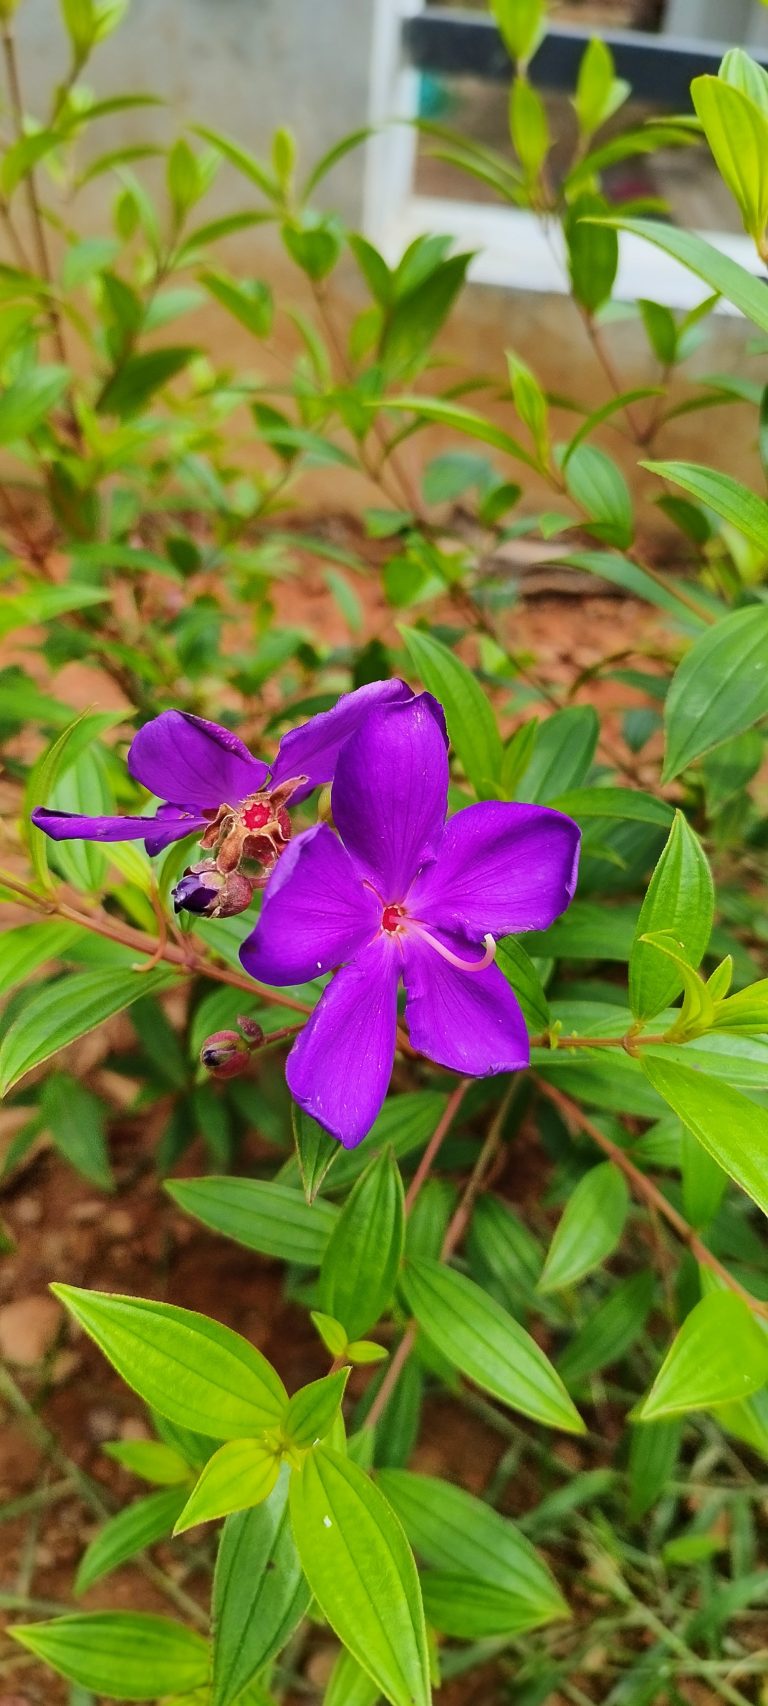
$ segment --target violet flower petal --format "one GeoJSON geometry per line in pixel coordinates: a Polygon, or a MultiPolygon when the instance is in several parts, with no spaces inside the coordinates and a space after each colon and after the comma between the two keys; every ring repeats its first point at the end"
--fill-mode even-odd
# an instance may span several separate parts
{"type": "Polygon", "coordinates": [[[292,804],[297,803],[316,787],[327,783],[332,779],[340,749],[368,712],[380,705],[410,701],[415,695],[403,680],[397,678],[373,682],[340,697],[336,705],[286,733],[281,740],[272,770],[272,785],[297,776],[307,776],[307,783],[292,795],[292,804]]]}
{"type": "Polygon", "coordinates": [[[395,1053],[398,981],[403,962],[392,940],[380,936],[335,976],[289,1054],[286,1067],[286,1080],[295,1101],[348,1148],[356,1147],[368,1133],[381,1108],[388,1089],[395,1053]]]}
{"type": "Polygon", "coordinates": [[[136,734],[129,751],[127,761],[129,772],[153,794],[176,803],[183,801],[211,810],[217,810],[222,804],[237,805],[244,799],[263,788],[268,776],[268,766],[253,757],[236,735],[214,723],[185,712],[170,709],[148,723],[136,734]]]}
{"type": "MultiPolygon", "coordinates": [[[[476,973],[457,969],[443,959],[433,946],[409,933],[403,943],[406,998],[406,1021],[412,1046],[438,1064],[465,1075],[480,1077],[525,1068],[529,1063],[529,1040],[522,1011],[512,990],[496,964],[476,973]]],[[[439,938],[456,954],[467,962],[482,960],[483,947],[469,941],[465,935],[439,931],[439,938]]]]}
{"type": "Polygon", "coordinates": [[[439,922],[449,928],[456,925],[481,939],[487,931],[496,937],[516,932],[545,929],[568,907],[577,883],[580,831],[574,820],[552,809],[519,803],[487,802],[466,807],[448,822],[436,860],[414,883],[409,898],[409,910],[426,923],[439,922]]]}
{"type": "Polygon", "coordinates": [[[153,817],[129,816],[95,817],[38,807],[30,814],[34,825],[56,841],[75,839],[103,842],[145,840],[150,853],[161,851],[174,841],[196,832],[204,826],[205,820],[195,811],[183,813],[181,808],[176,808],[177,816],[172,822],[161,824],[153,817]]]}
{"type": "Polygon", "coordinates": [[[154,856],[166,850],[172,843],[189,835],[198,835],[207,827],[208,821],[195,806],[162,804],[156,810],[153,832],[146,836],[145,845],[148,855],[154,856]]]}
{"type": "Polygon", "coordinates": [[[373,710],[343,747],[338,759],[332,793],[333,818],[342,840],[363,874],[374,884],[384,904],[402,903],[420,866],[437,853],[445,819],[448,779],[447,745],[428,695],[421,695],[407,703],[373,710]]]}
{"type": "Polygon", "coordinates": [[[272,985],[287,985],[305,982],[350,959],[370,942],[380,923],[381,909],[372,893],[363,884],[342,844],[325,824],[319,824],[300,835],[284,851],[265,891],[259,923],[240,949],[240,958],[247,972],[257,980],[272,985]]]}

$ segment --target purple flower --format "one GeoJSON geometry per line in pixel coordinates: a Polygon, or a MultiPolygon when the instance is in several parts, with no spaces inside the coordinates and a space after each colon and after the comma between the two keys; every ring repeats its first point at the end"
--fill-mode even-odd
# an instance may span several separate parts
{"type": "Polygon", "coordinates": [[[493,801],[467,807],[446,823],[448,769],[447,746],[427,696],[371,711],[340,752],[331,796],[338,837],[322,824],[296,837],[266,886],[260,921],[241,949],[241,961],[252,976],[272,986],[300,983],[340,966],[287,1058],[287,1078],[293,1099],[350,1148],[369,1132],[386,1094],[395,1052],[398,983],[404,979],[410,1040],[416,1049],[442,1066],[476,1077],[514,1070],[529,1064],[529,1042],[520,1006],[499,968],[491,963],[497,936],[545,928],[569,905],[576,883],[580,834],[575,822],[554,809],[493,801]]]}
{"type": "MultiPolygon", "coordinates": [[[[269,868],[291,834],[284,802],[297,803],[316,787],[331,780],[340,748],[366,713],[377,704],[410,700],[414,695],[404,682],[396,679],[372,683],[340,698],[335,707],[284,735],[272,767],[253,756],[237,736],[218,725],[186,712],[168,710],[145,725],[134,738],[127,758],[129,773],[150,792],[164,801],[153,816],[92,817],[38,807],[32,813],[32,822],[55,840],[82,839],[104,842],[143,839],[150,856],[164,851],[172,842],[194,833],[203,836],[203,847],[216,849],[219,870],[234,870],[243,855],[269,868]]],[[[206,910],[199,903],[192,910],[206,910]]]]}

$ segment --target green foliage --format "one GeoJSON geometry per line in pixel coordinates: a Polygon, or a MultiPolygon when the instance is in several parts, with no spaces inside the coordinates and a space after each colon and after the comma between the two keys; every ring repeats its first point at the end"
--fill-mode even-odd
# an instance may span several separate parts
{"type": "MultiPolygon", "coordinates": [[[[763,265],[768,241],[768,74],[740,47],[691,89],[697,117],[623,121],[629,91],[601,38],[583,49],[568,114],[541,91],[535,54],[548,24],[546,0],[491,0],[510,83],[506,151],[420,119],[420,146],[495,199],[538,218],[565,261],[581,358],[556,377],[534,340],[484,352],[482,374],[463,361],[459,305],[472,256],[423,231],[398,255],[345,226],[327,197],[332,169],[368,140],[363,128],[307,161],[290,129],[243,140],[141,120],[148,94],[93,95],[89,58],[126,12],[125,0],[61,0],[63,78],[39,112],[20,117],[12,90],[0,152],[3,228],[0,286],[1,608],[0,727],[10,814],[0,898],[15,909],[0,955],[0,1088],[10,1101],[3,1178],[75,1168],[92,1191],[121,1191],[155,1159],[172,1206],[198,1223],[194,1253],[214,1286],[233,1241],[221,1314],[238,1322],[246,1290],[269,1322],[269,1357],[217,1320],[161,1301],[85,1290],[89,1273],[60,1271],[55,1293],[149,1410],[156,1437],[112,1440],[106,1456],[145,1485],[103,1516],[78,1561],[74,1593],[139,1567],[194,1623],[212,1566],[211,1645],[182,1622],[135,1612],[89,1612],[31,1624],[22,1608],[47,1486],[0,1513],[30,1523],[19,1568],[19,1641],[83,1698],[167,1699],[175,1706],[278,1706],[307,1686],[306,1639],[321,1618],[341,1641],[324,1706],[426,1706],[466,1670],[483,1699],[513,1686],[523,1706],[559,1697],[627,1706],[719,1687],[740,1702],[756,1672],[760,1498],[768,1449],[765,1251],[760,1213],[768,1212],[765,737],[768,711],[766,294],[761,278],[647,201],[616,202],[624,164],[677,147],[708,149],[763,265]],[[508,800],[569,814],[583,833],[577,899],[547,930],[496,942],[496,970],[516,994],[532,1041],[531,1071],[463,1081],[399,1041],[392,1088],[364,1145],[347,1151],[286,1093],[284,1056],[324,988],[250,989],[238,953],[257,913],[211,919],[173,914],[173,885],[201,855],[195,837],[151,858],[139,842],[52,841],[28,822],[34,806],[108,815],[155,812],[123,762],[135,730],[167,708],[224,723],[269,761],[283,732],[334,704],[340,693],[388,676],[433,693],[444,707],[451,750],[450,808],[508,800]],[[568,592],[609,585],[618,636],[582,649],[583,610],[555,641],[517,566],[541,548],[568,592]],[[687,312],[615,291],[623,232],[652,245],[691,274],[703,301],[687,312]],[[265,1032],[239,1076],[209,1076],[199,1057],[208,1036],[250,1020],[265,1032]],[[720,297],[757,332],[737,373],[721,372],[720,297]],[[112,209],[103,229],[80,229],[80,196],[99,193],[112,209]],[[72,717],[70,674],[86,667],[94,705],[72,717]],[[731,419],[760,454],[725,464],[731,419]],[[130,108],[134,140],[118,147],[109,121],[130,108]],[[685,454],[688,416],[711,448],[685,454]],[[548,1429],[574,1436],[561,1454],[548,1429]]],[[[26,1375],[18,1425],[30,1426],[67,1371],[57,1347],[26,1375]]],[[[169,1239],[168,1272],[150,1266],[146,1288],[175,1298],[182,1270],[169,1239]]],[[[324,793],[290,808],[295,833],[329,816],[324,793]]],[[[99,1505],[78,1454],[61,1481],[99,1505]]],[[[12,1222],[23,1264],[26,1222],[12,1222]]]]}
{"type": "Polygon", "coordinates": [[[418,1575],[403,1530],[383,1494],[353,1462],[322,1447],[306,1457],[302,1470],[292,1478],[290,1496],[293,1531],[304,1571],[323,1614],[354,1657],[394,1706],[428,1706],[431,1696],[425,1624],[418,1575]],[[372,1596],[366,1583],[375,1579],[378,1591],[372,1596]]]}

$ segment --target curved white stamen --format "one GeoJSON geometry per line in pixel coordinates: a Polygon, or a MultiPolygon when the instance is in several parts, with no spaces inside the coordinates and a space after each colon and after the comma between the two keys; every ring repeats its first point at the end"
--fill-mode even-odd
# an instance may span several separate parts
{"type": "Polygon", "coordinates": [[[480,961],[468,961],[458,956],[421,925],[409,919],[408,926],[409,932],[417,934],[439,953],[447,962],[463,972],[478,972],[484,970],[494,961],[496,954],[496,942],[489,932],[484,936],[485,952],[480,961]]]}

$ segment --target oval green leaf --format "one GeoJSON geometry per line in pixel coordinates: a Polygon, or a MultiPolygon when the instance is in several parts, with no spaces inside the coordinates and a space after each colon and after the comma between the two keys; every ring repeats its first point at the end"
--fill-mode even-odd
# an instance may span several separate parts
{"type": "Polygon", "coordinates": [[[317,1266],[321,1262],[331,1234],[338,1220],[338,1210],[328,1202],[316,1201],[310,1206],[301,1192],[282,1183],[224,1176],[211,1176],[194,1179],[165,1181],[165,1188],[184,1211],[193,1215],[211,1229],[261,1254],[307,1266],[317,1266]]]}
{"type": "Polygon", "coordinates": [[[574,1433],[585,1432],[585,1426],[554,1368],[533,1338],[505,1310],[478,1285],[461,1274],[434,1261],[422,1260],[408,1262],[402,1282],[406,1300],[427,1340],[464,1376],[514,1409],[542,1423],[574,1433]]]}
{"type": "Polygon", "coordinates": [[[699,964],[709,941],[714,916],[714,888],[708,862],[697,837],[679,810],[675,816],[669,837],[654,871],[639,915],[629,961],[629,993],[632,1012],[638,1020],[649,1020],[668,1006],[680,991],[682,980],[678,965],[641,938],[658,931],[669,932],[694,970],[699,964]]]}
{"type": "Polygon", "coordinates": [[[678,668],[670,686],[665,707],[666,751],[663,780],[672,780],[693,761],[734,736],[751,728],[768,714],[768,607],[758,604],[732,613],[707,630],[695,643],[678,668]]]}
{"type": "Polygon", "coordinates": [[[392,1706],[430,1706],[431,1697],[427,1640],[418,1574],[404,1533],[386,1498],[354,1462],[322,1447],[307,1455],[302,1470],[293,1475],[290,1490],[291,1521],[301,1561],[312,1590],[331,1627],[392,1706]]]}
{"type": "Polygon", "coordinates": [[[650,1391],[636,1413],[636,1419],[647,1422],[744,1399],[761,1388],[768,1379],[768,1341],[744,1300],[732,1292],[720,1291],[704,1297],[691,1312],[674,1340],[650,1391]]]}
{"type": "Polygon", "coordinates": [[[307,1610],[311,1594],[296,1551],[288,1511],[289,1468],[284,1464],[275,1487],[266,1500],[255,1508],[229,1517],[224,1526],[218,1550],[213,1589],[213,1664],[211,1706],[230,1706],[283,1646],[307,1610]]]}
{"type": "Polygon", "coordinates": [[[696,1069],[665,1059],[662,1054],[642,1051],[642,1069],[651,1084],[678,1116],[686,1127],[731,1178],[768,1214],[768,1112],[732,1087],[696,1069]]]}
{"type": "Polygon", "coordinates": [[[205,1684],[209,1663],[208,1644],[200,1634],[164,1617],[142,1613],[96,1612],[62,1617],[48,1622],[15,1626],[10,1632],[14,1638],[61,1675],[93,1693],[120,1700],[154,1701],[159,1697],[193,1690],[205,1684]]]}
{"type": "Polygon", "coordinates": [[[624,1176],[609,1160],[590,1169],[572,1191],[551,1243],[538,1287],[541,1292],[549,1292],[571,1286],[611,1256],[620,1241],[629,1205],[629,1191],[624,1176]]]}
{"type": "Polygon", "coordinates": [[[260,1352],[234,1331],[198,1313],[175,1306],[132,1297],[102,1293],[59,1284],[51,1288],[124,1379],[150,1405],[173,1422],[220,1440],[259,1435],[264,1429],[281,1422],[289,1400],[279,1377],[260,1352]]]}

